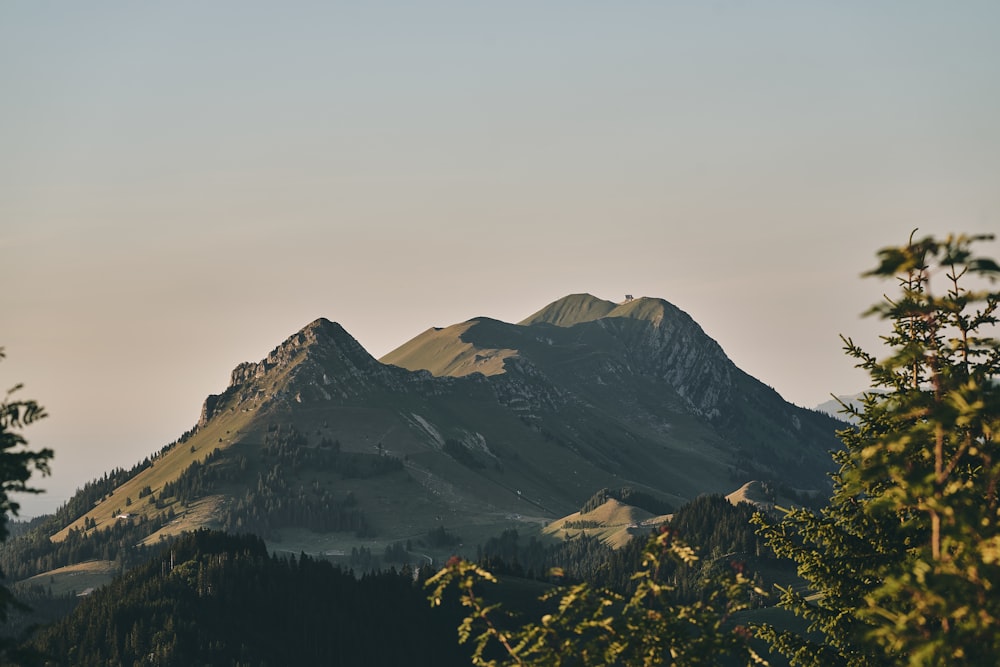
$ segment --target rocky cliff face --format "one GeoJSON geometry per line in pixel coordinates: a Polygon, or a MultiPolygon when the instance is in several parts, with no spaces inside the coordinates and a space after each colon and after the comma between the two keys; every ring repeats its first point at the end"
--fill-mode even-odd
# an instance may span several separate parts
{"type": "MultiPolygon", "coordinates": [[[[776,393],[739,370],[689,316],[663,300],[640,298],[619,305],[575,294],[540,311],[526,323],[512,324],[484,318],[420,335],[398,357],[398,366],[377,362],[340,325],[320,318],[287,338],[259,361],[237,365],[224,392],[205,399],[198,427],[184,438],[185,446],[170,448],[89,514],[101,521],[116,521],[116,502],[148,486],[162,502],[164,490],[186,475],[185,465],[210,465],[212,479],[226,480],[201,491],[219,511],[234,507],[258,484],[260,470],[290,476],[288,502],[331,504],[350,492],[375,528],[388,539],[416,534],[446,518],[454,524],[509,526],[509,516],[557,517],[572,511],[599,489],[629,486],[681,503],[702,493],[727,491],[750,479],[791,480],[798,489],[819,489],[827,482],[837,423],[828,417],[786,404],[776,393]],[[491,353],[505,354],[486,374],[440,361],[491,353]],[[456,374],[437,376],[408,361],[419,358],[456,374]]],[[[138,509],[152,514],[158,505],[144,503],[138,509]]]]}
{"type": "MultiPolygon", "coordinates": [[[[305,404],[362,400],[375,391],[401,393],[412,392],[429,397],[444,395],[453,390],[456,381],[452,378],[435,377],[426,371],[412,371],[380,363],[337,323],[319,318],[285,340],[260,361],[239,363],[232,371],[229,385],[223,394],[209,394],[203,405],[198,425],[203,428],[223,403],[238,409],[253,410],[278,403],[305,404]]],[[[469,379],[472,384],[482,383],[483,377],[469,379]]]]}
{"type": "MultiPolygon", "coordinates": [[[[481,350],[508,350],[501,371],[485,375],[477,372],[438,376],[418,366],[407,368],[408,353],[396,354],[399,366],[380,363],[338,324],[319,318],[288,338],[257,363],[242,363],[233,370],[229,387],[221,394],[207,397],[198,426],[203,427],[221,412],[253,413],[272,408],[293,416],[298,406],[315,411],[362,408],[387,422],[376,429],[401,434],[405,429],[413,440],[439,452],[444,441],[465,442],[467,433],[478,433],[490,455],[479,462],[509,470],[512,461],[501,461],[501,452],[517,461],[542,441],[603,472],[627,476],[651,485],[686,474],[673,468],[679,460],[699,460],[705,480],[749,473],[779,476],[795,466],[808,466],[813,480],[825,478],[826,452],[835,446],[830,423],[818,424],[808,412],[785,403],[771,390],[740,371],[691,317],[665,300],[642,298],[618,305],[577,294],[536,313],[528,324],[511,324],[485,318],[422,334],[401,349],[418,352],[423,363],[435,348],[443,355],[474,354],[481,350]]],[[[716,482],[691,482],[693,487],[710,490],[716,482]]]]}
{"type": "Polygon", "coordinates": [[[689,315],[664,300],[643,298],[634,302],[631,309],[620,309],[597,321],[597,325],[604,327],[626,342],[630,367],[636,372],[655,375],[670,384],[695,413],[712,419],[720,416],[721,410],[732,398],[735,367],[715,340],[711,339],[689,315]]]}
{"type": "Polygon", "coordinates": [[[232,370],[229,386],[223,394],[207,396],[198,425],[203,426],[213,415],[222,398],[234,400],[238,406],[247,409],[276,401],[312,402],[359,397],[376,387],[401,383],[398,370],[380,364],[350,335],[338,324],[320,317],[275,347],[262,361],[241,363],[232,370]]]}

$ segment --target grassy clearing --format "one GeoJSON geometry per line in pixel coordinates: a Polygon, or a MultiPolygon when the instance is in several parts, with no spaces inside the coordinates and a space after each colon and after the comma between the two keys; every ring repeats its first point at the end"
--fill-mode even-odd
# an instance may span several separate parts
{"type": "Polygon", "coordinates": [[[543,533],[557,539],[574,539],[584,534],[597,538],[613,548],[620,548],[629,542],[634,535],[647,535],[651,527],[668,520],[669,516],[653,516],[648,512],[622,503],[614,499],[610,499],[587,514],[577,512],[552,522],[543,533]]]}
{"type": "Polygon", "coordinates": [[[174,538],[184,532],[191,531],[201,528],[218,528],[220,523],[218,519],[220,506],[225,500],[224,496],[215,495],[205,497],[191,504],[180,512],[176,518],[159,530],[151,534],[143,540],[142,544],[147,546],[154,545],[162,539],[174,538]]]}
{"type": "Polygon", "coordinates": [[[119,570],[113,561],[103,560],[93,560],[55,569],[32,577],[17,583],[17,587],[40,586],[51,591],[53,596],[63,596],[82,593],[90,589],[96,589],[112,580],[119,570]]]}

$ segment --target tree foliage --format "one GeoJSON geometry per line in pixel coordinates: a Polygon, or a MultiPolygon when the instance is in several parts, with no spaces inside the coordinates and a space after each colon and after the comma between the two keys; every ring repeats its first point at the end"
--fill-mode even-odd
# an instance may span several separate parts
{"type": "Polygon", "coordinates": [[[954,235],[942,240],[929,237],[879,251],[880,264],[865,275],[896,279],[900,291],[868,311],[887,320],[892,328],[883,338],[888,354],[883,359],[862,349],[849,338],[844,338],[845,350],[871,377],[871,388],[858,408],[844,407],[858,425],[840,433],[844,449],[833,454],[838,465],[831,504],[821,512],[789,511],[779,523],[760,520],[762,533],[777,553],[794,560],[810,591],[785,591],[780,603],[808,620],[814,635],[806,637],[768,627],[760,631],[795,665],[996,665],[1000,651],[1000,497],[1000,453],[995,436],[1000,428],[1000,343],[993,335],[1000,295],[989,288],[1000,272],[995,261],[974,255],[973,244],[993,237],[954,235]]]}
{"type": "Polygon", "coordinates": [[[675,531],[665,527],[646,545],[641,569],[634,575],[635,590],[627,595],[587,583],[554,588],[540,599],[549,608],[538,621],[521,624],[506,614],[499,604],[488,604],[481,595],[482,584],[497,582],[493,574],[478,565],[455,557],[427,583],[432,605],[440,605],[449,586],[457,588],[467,615],[459,627],[459,643],[473,642],[473,664],[486,667],[505,665],[540,666],[668,665],[687,666],[716,665],[722,656],[728,656],[746,665],[763,662],[749,645],[749,634],[744,627],[731,624],[733,614],[751,606],[751,592],[760,593],[738,565],[722,576],[716,575],[701,598],[683,603],[676,597],[668,562],[692,566],[700,559],[692,548],[676,537],[675,531]]]}
{"type": "Polygon", "coordinates": [[[446,667],[468,664],[468,651],[450,641],[458,611],[449,609],[443,617],[427,613],[427,605],[410,569],[367,574],[360,578],[327,561],[305,555],[278,559],[257,535],[234,536],[202,529],[162,546],[157,555],[84,598],[73,614],[37,632],[22,648],[23,655],[40,657],[37,664],[77,667],[121,665],[266,667],[270,665],[401,665],[446,667]]]}
{"type": "MultiPolygon", "coordinates": [[[[33,473],[49,474],[48,461],[54,455],[51,449],[43,449],[34,451],[27,448],[27,442],[20,430],[46,416],[44,409],[33,400],[16,399],[12,396],[24,386],[19,384],[8,390],[0,403],[0,542],[8,537],[8,515],[17,515],[19,504],[10,497],[9,493],[39,493],[38,489],[28,486],[28,481],[33,473]]],[[[0,587],[0,620],[6,620],[8,607],[14,602],[7,588],[0,587]]],[[[0,348],[0,359],[4,358],[3,348],[0,348]]]]}
{"type": "MultiPolygon", "coordinates": [[[[1000,457],[996,440],[1000,425],[1000,342],[993,336],[1000,296],[991,286],[1000,272],[997,262],[974,254],[975,244],[993,237],[954,235],[942,240],[928,237],[879,251],[879,265],[865,275],[896,279],[900,291],[869,310],[889,322],[884,357],[876,356],[844,337],[845,350],[872,379],[860,407],[843,407],[857,424],[839,433],[844,448],[832,453],[838,468],[829,505],[818,511],[803,508],[787,511],[779,520],[756,514],[759,531],[777,556],[790,559],[807,586],[783,589],[780,604],[808,621],[804,634],[760,624],[751,629],[797,667],[879,667],[885,665],[991,665],[1000,661],[1000,457]]],[[[676,582],[662,577],[668,559],[690,564],[697,556],[667,531],[648,545],[633,594],[623,594],[585,584],[560,588],[545,596],[552,608],[539,622],[504,624],[502,610],[480,597],[482,583],[496,580],[489,571],[456,559],[430,581],[435,604],[449,585],[457,586],[468,614],[460,629],[460,641],[474,641],[477,665],[717,664],[723,654],[747,661],[757,660],[743,634],[725,623],[734,610],[747,607],[752,584],[741,572],[730,578],[709,570],[703,596],[691,603],[676,595],[676,582]]]]}

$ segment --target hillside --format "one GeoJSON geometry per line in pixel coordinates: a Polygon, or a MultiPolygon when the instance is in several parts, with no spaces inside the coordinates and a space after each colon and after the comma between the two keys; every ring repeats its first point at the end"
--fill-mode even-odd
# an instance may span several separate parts
{"type": "Polygon", "coordinates": [[[596,320],[606,316],[617,307],[616,303],[599,299],[589,294],[573,294],[558,300],[548,305],[519,323],[524,326],[529,326],[534,324],[545,323],[556,326],[567,327],[584,322],[596,320]]]}
{"type": "Polygon", "coordinates": [[[471,327],[483,325],[485,321],[480,319],[466,322],[442,329],[436,328],[430,329],[380,359],[382,363],[414,369],[425,369],[437,376],[448,376],[459,377],[474,373],[493,375],[504,372],[504,361],[517,354],[516,350],[480,348],[462,338],[471,327]]]}
{"type": "Polygon", "coordinates": [[[453,609],[430,611],[425,593],[409,573],[388,572],[360,579],[324,561],[305,557],[274,559],[260,538],[199,531],[176,541],[144,564],[87,597],[71,615],[36,634],[27,646],[45,661],[25,663],[78,667],[126,664],[189,665],[329,665],[344,664],[425,665],[468,665],[470,653],[454,641],[458,617],[453,609]]]}
{"type": "Polygon", "coordinates": [[[36,541],[6,548],[0,565],[22,578],[91,558],[114,560],[118,544],[154,546],[160,539],[199,527],[260,534],[274,550],[345,555],[362,548],[377,553],[399,541],[412,541],[427,558],[443,558],[454,550],[467,550],[508,528],[537,533],[545,523],[573,513],[598,489],[629,487],[661,497],[677,507],[703,493],[725,493],[754,478],[804,491],[825,489],[837,420],[784,402],[776,392],[739,370],[692,318],[664,300],[642,298],[617,305],[585,294],[555,301],[517,325],[483,317],[421,334],[378,361],[337,323],[320,318],[289,337],[260,361],[238,365],[223,393],[207,397],[195,428],[139,465],[88,485],[47,526],[51,549],[36,541]],[[442,531],[455,539],[435,541],[442,531]]]}
{"type": "Polygon", "coordinates": [[[609,499],[602,505],[589,512],[576,512],[551,523],[544,529],[543,533],[562,540],[573,539],[583,536],[596,537],[609,546],[619,548],[629,542],[633,536],[647,536],[653,527],[670,519],[668,515],[655,516],[648,512],[613,499],[609,499]]]}

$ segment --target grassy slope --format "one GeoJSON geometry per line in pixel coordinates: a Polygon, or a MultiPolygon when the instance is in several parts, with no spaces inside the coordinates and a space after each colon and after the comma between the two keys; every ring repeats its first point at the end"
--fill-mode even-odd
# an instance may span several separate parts
{"type": "Polygon", "coordinates": [[[427,370],[437,376],[447,376],[458,377],[478,372],[488,376],[504,372],[504,360],[518,353],[514,349],[488,349],[478,347],[464,340],[463,335],[478,322],[473,320],[441,329],[430,329],[381,358],[380,363],[395,365],[412,370],[427,370]]]}
{"type": "Polygon", "coordinates": [[[153,465],[119,487],[109,496],[84,515],[52,536],[53,541],[61,541],[72,527],[82,530],[86,519],[93,519],[98,529],[118,520],[117,516],[124,512],[133,516],[145,515],[150,516],[160,511],[148,503],[148,498],[139,498],[139,491],[147,486],[158,496],[166,482],[174,480],[195,461],[202,462],[215,448],[226,449],[239,439],[251,419],[247,413],[226,413],[210,421],[205,427],[200,429],[185,443],[176,445],[155,461],[153,465]],[[126,498],[131,498],[133,504],[126,506],[126,498]]]}
{"type": "Polygon", "coordinates": [[[544,529],[543,533],[558,539],[572,539],[583,534],[599,538],[605,543],[615,548],[619,548],[629,542],[634,535],[648,535],[650,527],[669,520],[669,515],[655,516],[646,511],[620,502],[614,499],[608,499],[604,504],[585,514],[577,512],[552,522],[544,529]],[[581,527],[580,522],[586,522],[587,527],[581,527]]]}
{"type": "Polygon", "coordinates": [[[616,308],[618,304],[600,299],[586,293],[569,295],[550,304],[518,323],[525,326],[544,322],[550,324],[561,327],[568,327],[578,323],[596,320],[606,316],[616,308]]]}
{"type": "Polygon", "coordinates": [[[547,306],[516,326],[484,318],[443,329],[429,331],[382,359],[410,369],[425,368],[436,374],[452,374],[444,364],[434,365],[434,358],[456,359],[459,348],[464,355],[486,354],[495,349],[517,350],[556,383],[571,386],[590,404],[590,415],[563,412],[545,425],[564,446],[575,447],[589,462],[573,461],[572,478],[566,478],[565,451],[520,447],[521,454],[530,456],[539,469],[552,471],[546,482],[566,485],[571,497],[584,496],[609,483],[607,472],[622,475],[621,479],[610,481],[615,485],[653,486],[682,500],[706,491],[729,491],[728,462],[722,441],[702,420],[685,413],[681,401],[666,385],[635,376],[635,409],[620,405],[623,398],[618,379],[609,374],[605,384],[599,371],[603,366],[626,363],[621,341],[600,326],[573,326],[609,316],[652,321],[664,317],[665,306],[661,300],[643,298],[619,305],[587,295],[572,295],[547,306]],[[672,404],[679,410],[672,415],[670,424],[638,421],[629,414],[657,413],[672,404]],[[604,424],[597,432],[588,428],[603,406],[620,406],[610,413],[599,414],[604,424]],[[636,471],[649,473],[635,478],[636,471]]]}
{"type": "Polygon", "coordinates": [[[35,576],[18,583],[19,586],[26,586],[39,585],[51,590],[52,595],[59,596],[82,593],[88,589],[97,588],[109,582],[119,573],[119,569],[113,561],[101,560],[93,560],[59,568],[35,576]]]}

